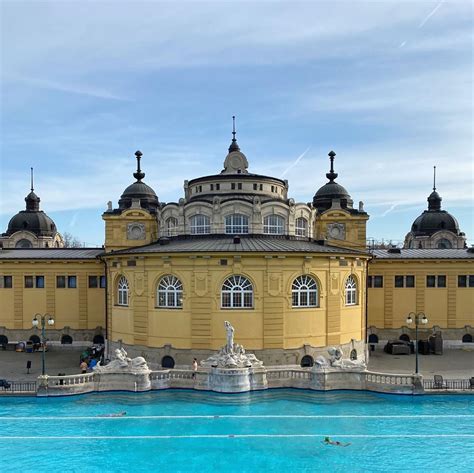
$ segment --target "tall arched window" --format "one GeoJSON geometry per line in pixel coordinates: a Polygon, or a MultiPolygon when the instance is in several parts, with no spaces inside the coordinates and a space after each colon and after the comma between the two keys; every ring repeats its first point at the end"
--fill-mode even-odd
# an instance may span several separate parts
{"type": "Polygon", "coordinates": [[[195,235],[196,234],[210,234],[210,217],[200,214],[194,216],[190,218],[191,226],[191,234],[195,235]]]}
{"type": "Polygon", "coordinates": [[[169,217],[166,221],[166,236],[177,236],[178,219],[174,217],[169,217]]]}
{"type": "Polygon", "coordinates": [[[264,234],[284,234],[284,227],[285,221],[283,217],[276,215],[269,215],[264,218],[264,234]]]}
{"type": "Polygon", "coordinates": [[[296,219],[295,226],[295,235],[298,236],[307,237],[308,235],[308,220],[303,217],[301,217],[296,219]]]}
{"type": "Polygon", "coordinates": [[[16,243],[15,248],[32,248],[33,246],[31,242],[27,239],[21,239],[16,243]]]}
{"type": "Polygon", "coordinates": [[[355,279],[351,274],[347,279],[345,285],[345,304],[348,305],[356,305],[357,303],[357,284],[355,279]]]}
{"type": "Polygon", "coordinates": [[[452,248],[452,244],[448,239],[442,238],[437,243],[437,248],[440,249],[450,249],[452,248]]]}
{"type": "Polygon", "coordinates": [[[317,282],[311,277],[306,275],[302,275],[295,279],[292,285],[292,307],[318,307],[318,289],[317,282]]]}
{"type": "Polygon", "coordinates": [[[248,217],[242,214],[233,214],[225,217],[225,230],[226,234],[248,234],[249,230],[248,217]]]}
{"type": "Polygon", "coordinates": [[[253,308],[253,287],[251,282],[247,278],[238,275],[234,275],[225,280],[222,287],[221,296],[221,308],[253,308]]]}
{"type": "Polygon", "coordinates": [[[183,298],[183,287],[181,281],[176,277],[172,275],[166,275],[160,279],[158,286],[157,299],[158,303],[158,307],[171,308],[182,308],[183,298]]]}
{"type": "Polygon", "coordinates": [[[128,306],[129,300],[129,285],[127,279],[123,276],[121,276],[118,282],[117,287],[117,304],[121,306],[128,306]]]}

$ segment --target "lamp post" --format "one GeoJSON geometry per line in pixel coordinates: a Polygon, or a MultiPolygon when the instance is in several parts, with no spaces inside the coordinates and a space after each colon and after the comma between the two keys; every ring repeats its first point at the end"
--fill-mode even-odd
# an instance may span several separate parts
{"type": "Polygon", "coordinates": [[[418,352],[418,326],[421,324],[425,325],[429,322],[426,316],[422,311],[417,314],[413,313],[415,312],[410,312],[408,315],[406,320],[407,324],[411,324],[411,323],[415,322],[415,348],[416,364],[416,368],[415,373],[417,374],[419,373],[418,352]]]}
{"type": "Polygon", "coordinates": [[[51,315],[47,314],[43,315],[36,313],[32,321],[32,325],[35,327],[38,327],[41,320],[41,325],[42,333],[41,331],[42,353],[42,375],[45,376],[45,352],[46,346],[45,329],[46,323],[50,326],[54,325],[54,319],[51,315]]]}

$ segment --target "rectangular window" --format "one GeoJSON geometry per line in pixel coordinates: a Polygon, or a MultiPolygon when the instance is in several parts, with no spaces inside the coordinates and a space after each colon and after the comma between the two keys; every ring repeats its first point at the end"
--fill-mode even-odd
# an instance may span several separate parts
{"type": "Polygon", "coordinates": [[[238,183],[238,189],[241,190],[242,190],[242,183],[238,183]]]}
{"type": "Polygon", "coordinates": [[[12,276],[0,276],[0,288],[6,288],[4,289],[12,288],[12,276]]]}
{"type": "Polygon", "coordinates": [[[34,283],[33,276],[25,276],[24,278],[24,282],[25,288],[32,288],[34,287],[34,283]]]}
{"type": "Polygon", "coordinates": [[[214,184],[210,184],[210,190],[213,191],[214,189],[214,184]]]}
{"type": "Polygon", "coordinates": [[[106,288],[106,276],[100,276],[100,288],[106,288]]]}
{"type": "Polygon", "coordinates": [[[98,286],[98,277],[96,276],[89,276],[88,280],[89,282],[89,288],[97,288],[98,286]]]}
{"type": "Polygon", "coordinates": [[[467,287],[467,276],[465,275],[458,275],[458,287],[467,287]]]}
{"type": "Polygon", "coordinates": [[[426,286],[429,287],[436,287],[436,276],[432,275],[427,275],[426,280],[426,286]]]}
{"type": "Polygon", "coordinates": [[[65,288],[66,286],[65,280],[65,276],[57,276],[56,279],[56,287],[59,288],[65,288]]]}
{"type": "Polygon", "coordinates": [[[128,260],[127,262],[127,266],[136,266],[136,260],[128,260]]]}
{"type": "Polygon", "coordinates": [[[414,288],[415,286],[415,276],[411,275],[408,275],[404,278],[406,278],[406,287],[409,288],[414,288]]]}
{"type": "Polygon", "coordinates": [[[272,184],[271,188],[271,192],[274,192],[274,187],[272,184]]]}
{"type": "Polygon", "coordinates": [[[231,183],[231,189],[234,190],[235,190],[235,183],[231,183]]]}
{"type": "Polygon", "coordinates": [[[76,288],[77,286],[77,280],[76,276],[69,276],[67,277],[68,283],[68,288],[76,288]]]}
{"type": "Polygon", "coordinates": [[[381,275],[377,276],[373,276],[373,287],[376,288],[383,288],[383,276],[379,276],[381,275]]]}
{"type": "Polygon", "coordinates": [[[36,288],[44,288],[45,286],[44,276],[36,276],[35,279],[36,284],[36,288]]]}
{"type": "Polygon", "coordinates": [[[257,190],[257,185],[255,182],[253,185],[253,189],[256,190],[257,190]]]}
{"type": "Polygon", "coordinates": [[[262,191],[263,189],[263,184],[260,184],[259,186],[259,190],[262,191]]]}
{"type": "Polygon", "coordinates": [[[469,275],[469,287],[474,287],[474,275],[469,275]]]}
{"type": "Polygon", "coordinates": [[[216,185],[216,190],[220,190],[220,185],[218,182],[216,185]]]}
{"type": "Polygon", "coordinates": [[[396,288],[403,288],[404,286],[404,276],[395,276],[394,284],[396,288]]]}
{"type": "Polygon", "coordinates": [[[441,288],[445,288],[446,286],[446,277],[445,275],[441,275],[437,277],[437,287],[441,288]]]}

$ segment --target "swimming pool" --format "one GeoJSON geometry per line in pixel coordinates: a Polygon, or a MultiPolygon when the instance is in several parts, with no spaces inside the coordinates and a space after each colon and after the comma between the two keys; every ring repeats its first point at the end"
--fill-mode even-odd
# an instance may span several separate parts
{"type": "Polygon", "coordinates": [[[187,472],[332,471],[389,471],[397,468],[436,471],[465,471],[474,456],[474,396],[400,396],[345,391],[325,393],[285,389],[230,395],[182,390],[154,392],[141,394],[107,393],[57,398],[0,398],[0,446],[1,470],[8,465],[10,471],[33,472],[67,469],[68,473],[152,471],[163,472],[187,472]],[[325,446],[321,442],[325,436],[352,444],[347,447],[325,446]],[[126,410],[125,417],[99,417],[126,410]]]}

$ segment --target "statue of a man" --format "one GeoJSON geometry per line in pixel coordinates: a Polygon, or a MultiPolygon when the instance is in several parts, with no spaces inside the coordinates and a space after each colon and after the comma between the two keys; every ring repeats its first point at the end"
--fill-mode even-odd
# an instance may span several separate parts
{"type": "Polygon", "coordinates": [[[234,329],[230,323],[231,322],[225,321],[225,325],[227,342],[226,345],[227,353],[233,353],[234,337],[234,329]]]}

